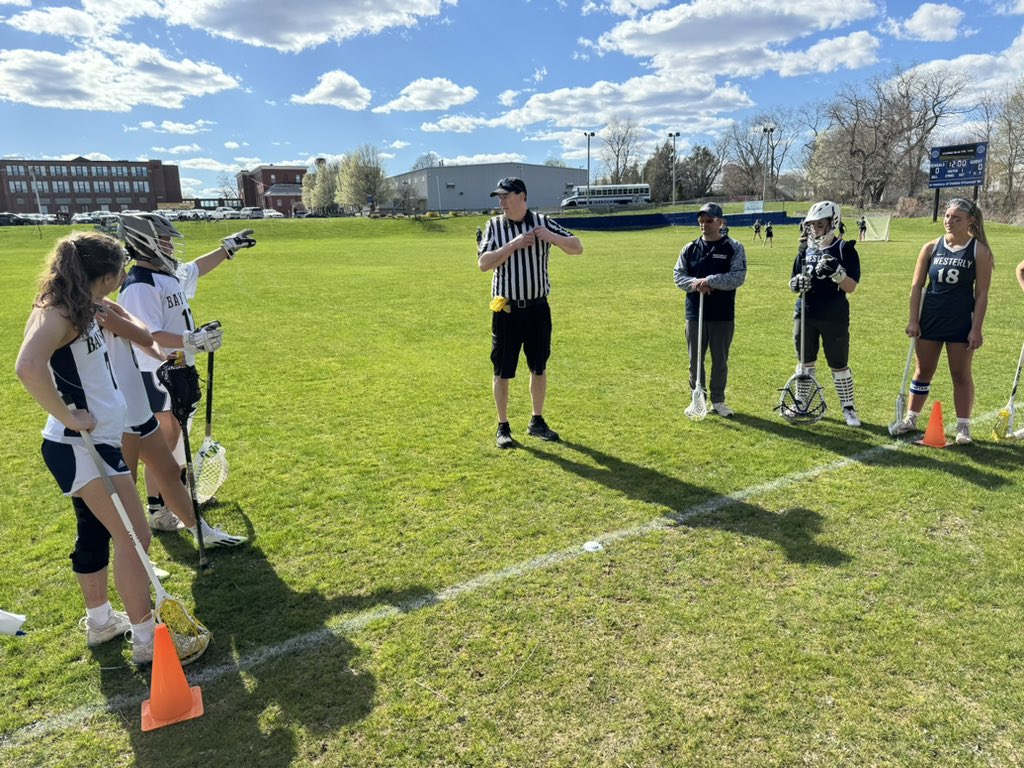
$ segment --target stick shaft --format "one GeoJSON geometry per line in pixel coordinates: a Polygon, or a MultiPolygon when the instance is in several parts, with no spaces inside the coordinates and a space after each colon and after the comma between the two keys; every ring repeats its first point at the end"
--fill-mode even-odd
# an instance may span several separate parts
{"type": "Polygon", "coordinates": [[[214,352],[208,352],[208,366],[206,414],[205,437],[210,439],[212,432],[213,387],[214,373],[214,352]]]}

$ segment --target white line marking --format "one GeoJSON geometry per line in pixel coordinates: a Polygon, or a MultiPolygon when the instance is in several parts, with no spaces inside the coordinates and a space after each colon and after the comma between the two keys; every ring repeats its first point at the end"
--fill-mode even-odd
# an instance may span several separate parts
{"type": "MultiPolygon", "coordinates": [[[[461,596],[581,557],[590,556],[579,544],[487,573],[437,592],[410,599],[391,606],[384,606],[329,620],[324,627],[298,636],[280,644],[259,649],[238,659],[207,668],[188,676],[191,685],[205,685],[288,654],[305,652],[328,642],[335,637],[351,635],[378,621],[400,617],[435,604],[454,600],[461,596]]],[[[710,513],[756,496],[773,492],[834,471],[865,462],[882,453],[905,448],[907,443],[893,442],[872,448],[862,453],[708,500],[676,514],[659,517],[641,525],[608,533],[593,539],[606,546],[610,543],[635,538],[671,528],[700,515],[710,513]]],[[[0,735],[0,752],[58,731],[77,727],[87,720],[101,714],[139,708],[147,693],[124,694],[100,703],[85,705],[76,709],[0,735]]]]}

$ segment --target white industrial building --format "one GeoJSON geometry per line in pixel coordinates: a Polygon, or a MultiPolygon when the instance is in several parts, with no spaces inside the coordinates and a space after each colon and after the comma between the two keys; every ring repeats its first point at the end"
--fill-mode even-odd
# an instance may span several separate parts
{"type": "Polygon", "coordinates": [[[474,165],[444,165],[417,170],[391,177],[396,189],[396,209],[410,213],[429,211],[480,211],[497,208],[497,199],[489,197],[500,179],[510,176],[522,178],[527,186],[529,207],[540,210],[557,209],[561,201],[573,186],[587,184],[587,170],[534,164],[505,162],[474,165]]]}

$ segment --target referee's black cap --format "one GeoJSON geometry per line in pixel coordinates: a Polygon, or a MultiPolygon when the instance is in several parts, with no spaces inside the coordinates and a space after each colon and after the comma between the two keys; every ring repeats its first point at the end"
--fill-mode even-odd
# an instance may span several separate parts
{"type": "Polygon", "coordinates": [[[525,183],[520,179],[516,177],[507,177],[502,179],[497,183],[497,187],[494,191],[490,193],[492,197],[502,193],[518,193],[527,194],[527,189],[525,183]]]}
{"type": "Polygon", "coordinates": [[[704,215],[711,218],[723,218],[723,211],[720,205],[713,203],[707,203],[701,207],[698,215],[704,215]]]}

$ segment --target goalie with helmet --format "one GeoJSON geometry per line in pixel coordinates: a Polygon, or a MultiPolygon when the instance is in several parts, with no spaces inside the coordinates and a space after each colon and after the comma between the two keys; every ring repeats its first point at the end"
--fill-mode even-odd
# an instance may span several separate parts
{"type": "MultiPolygon", "coordinates": [[[[136,262],[128,272],[118,297],[118,303],[148,328],[165,359],[181,352],[187,365],[194,366],[197,352],[215,352],[221,346],[223,333],[218,322],[196,327],[189,303],[196,293],[199,278],[233,257],[239,250],[255,246],[252,229],[243,230],[223,239],[220,247],[188,263],[178,260],[183,254],[183,236],[166,218],[154,213],[120,214],[119,233],[129,255],[136,262]]],[[[149,355],[141,355],[139,365],[151,408],[170,449],[174,451],[180,467],[186,463],[180,443],[181,427],[173,414],[171,398],[156,374],[162,362],[149,355]]],[[[166,506],[155,475],[146,467],[145,477],[148,500],[150,526],[156,530],[179,530],[183,524],[166,506]]]]}
{"type": "Polygon", "coordinates": [[[838,234],[841,217],[840,205],[830,201],[822,201],[811,207],[802,225],[802,234],[790,281],[790,289],[801,294],[795,307],[794,340],[800,363],[797,372],[813,381],[819,347],[824,350],[847,425],[856,427],[862,425],[855,410],[853,377],[849,365],[850,338],[848,294],[854,292],[860,279],[860,262],[854,243],[840,238],[838,234]],[[799,323],[801,310],[804,314],[803,323],[799,323]],[[801,339],[801,324],[805,337],[801,339]]]}

